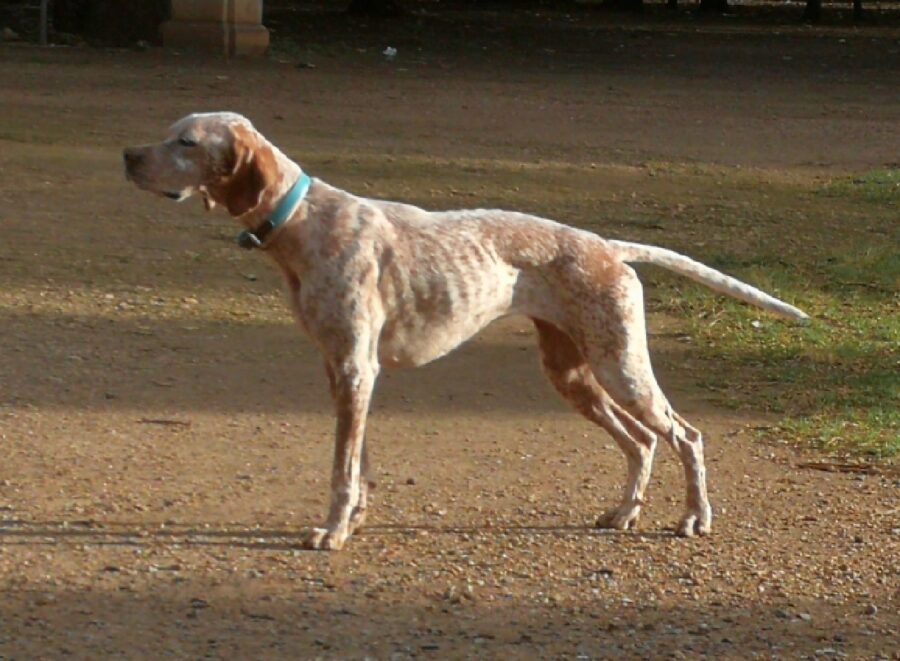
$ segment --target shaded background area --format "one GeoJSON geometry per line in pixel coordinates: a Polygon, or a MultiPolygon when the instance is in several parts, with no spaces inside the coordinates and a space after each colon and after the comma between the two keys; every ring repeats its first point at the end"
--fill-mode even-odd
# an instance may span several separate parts
{"type": "MultiPolygon", "coordinates": [[[[513,599],[484,602],[476,590],[471,597],[447,596],[446,590],[436,589],[423,604],[391,603],[389,609],[371,607],[382,600],[378,575],[348,577],[347,572],[324,561],[286,572],[274,551],[256,550],[257,560],[231,566],[215,563],[227,578],[222,585],[178,580],[186,571],[154,551],[154,539],[145,539],[115,553],[127,564],[135,553],[148,568],[138,576],[124,575],[119,568],[93,566],[100,587],[90,593],[37,590],[0,606],[4,622],[16,627],[26,622],[49,633],[45,638],[6,649],[23,657],[78,655],[86,649],[121,651],[121,640],[129,639],[129,658],[168,656],[178,658],[456,658],[481,655],[526,658],[567,656],[590,659],[637,658],[674,658],[707,655],[722,659],[777,656],[796,658],[838,658],[848,650],[850,658],[890,658],[889,633],[848,626],[842,606],[804,602],[773,608],[696,603],[686,595],[686,604],[673,608],[647,603],[638,593],[612,604],[573,605],[547,591],[550,608],[519,608],[513,599]],[[292,595],[266,598],[273,584],[284,579],[296,586],[292,595]]],[[[641,553],[631,544],[610,546],[604,538],[590,547],[599,557],[583,577],[561,580],[582,582],[587,593],[621,581],[615,556],[617,552],[641,553]]],[[[238,544],[212,541],[209,550],[233,553],[238,544]]],[[[484,562],[469,545],[461,545],[456,553],[484,562]]],[[[381,543],[406,544],[390,534],[381,543]]],[[[381,561],[390,564],[391,553],[382,550],[381,561]]],[[[522,589],[528,589],[528,579],[518,579],[522,589]]],[[[52,555],[63,551],[58,546],[49,550],[52,555]]],[[[424,558],[424,566],[437,566],[424,558]]]]}
{"type": "MultiPolygon", "coordinates": [[[[324,29],[341,31],[345,39],[354,40],[385,36],[395,40],[426,33],[433,34],[435,25],[444,24],[446,36],[461,48],[486,39],[508,48],[527,46],[516,39],[525,24],[532,30],[561,23],[586,28],[629,26],[639,22],[688,26],[704,25],[751,26],[767,29],[813,22],[828,25],[897,25],[900,20],[900,4],[895,0],[831,2],[808,0],[805,5],[797,2],[759,1],[733,3],[721,0],[643,2],[639,0],[611,0],[588,2],[569,0],[492,1],[462,0],[349,0],[337,3],[312,0],[266,0],[263,5],[265,23],[277,41],[287,37],[303,37],[324,29]]],[[[51,42],[74,45],[85,39],[94,44],[129,46],[160,43],[159,25],[170,17],[170,0],[50,0],[49,10],[51,42]]],[[[39,0],[6,0],[0,7],[0,27],[8,27],[30,40],[37,40],[39,20],[39,0]]]]}

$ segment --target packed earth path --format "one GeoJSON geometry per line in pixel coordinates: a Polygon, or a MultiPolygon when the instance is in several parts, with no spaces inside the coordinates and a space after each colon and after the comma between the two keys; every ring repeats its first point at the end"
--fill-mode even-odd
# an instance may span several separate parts
{"type": "MultiPolygon", "coordinates": [[[[714,231],[703,237],[629,221],[645,191],[674,201],[704,194],[647,166],[777,169],[796,177],[862,170],[896,162],[900,133],[898,33],[889,29],[697,30],[655,25],[594,29],[590,50],[577,40],[472,54],[473,45],[439,49],[446,33],[398,47],[398,57],[386,62],[377,43],[346,44],[323,28],[300,47],[277,46],[265,60],[222,62],[181,53],[0,44],[0,340],[0,658],[647,658],[817,658],[898,659],[899,473],[889,464],[841,472],[815,451],[758,437],[777,420],[768,410],[723,407],[717,393],[701,387],[703,345],[685,331],[686,320],[650,307],[650,343],[658,378],[679,411],[705,434],[714,524],[711,536],[681,540],[670,532],[683,506],[683,472],[668,447],[660,447],[643,519],[635,532],[596,530],[596,517],[617,501],[625,476],[624,459],[612,439],[564,406],[541,373],[529,321],[503,319],[453,354],[419,370],[382,373],[368,427],[377,483],[368,524],[337,554],[299,550],[302,531],[325,514],[334,423],[320,357],[292,324],[278,275],[260,255],[239,251],[228,217],[141,194],[123,180],[121,147],[158,140],[175,118],[199,110],[239,110],[314,175],[367,196],[409,200],[431,208],[505,204],[589,227],[602,234],[662,244],[701,256],[714,231]]],[[[796,236],[787,217],[778,232],[796,236]]]]}

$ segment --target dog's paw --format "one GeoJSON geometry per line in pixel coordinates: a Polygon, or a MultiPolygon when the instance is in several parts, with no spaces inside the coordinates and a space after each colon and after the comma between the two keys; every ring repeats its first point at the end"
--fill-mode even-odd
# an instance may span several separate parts
{"type": "Polygon", "coordinates": [[[707,507],[695,512],[691,511],[684,515],[675,530],[676,534],[683,537],[692,537],[696,535],[705,535],[711,533],[711,520],[712,516],[710,508],[707,507]]]}
{"type": "Polygon", "coordinates": [[[330,550],[334,551],[341,550],[348,536],[346,532],[338,530],[330,530],[323,528],[312,528],[307,531],[301,544],[303,548],[311,550],[330,550]]]}
{"type": "Polygon", "coordinates": [[[597,528],[622,530],[626,530],[635,528],[640,516],[641,509],[639,505],[622,505],[606,512],[597,519],[596,524],[597,528]]]}

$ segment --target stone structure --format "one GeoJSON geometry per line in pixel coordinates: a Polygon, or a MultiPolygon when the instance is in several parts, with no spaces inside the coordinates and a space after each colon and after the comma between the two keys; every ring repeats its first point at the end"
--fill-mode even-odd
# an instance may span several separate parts
{"type": "Polygon", "coordinates": [[[163,46],[197,49],[221,53],[227,56],[242,55],[262,55],[269,46],[269,32],[262,24],[262,0],[171,0],[171,19],[162,25],[163,46]]]}

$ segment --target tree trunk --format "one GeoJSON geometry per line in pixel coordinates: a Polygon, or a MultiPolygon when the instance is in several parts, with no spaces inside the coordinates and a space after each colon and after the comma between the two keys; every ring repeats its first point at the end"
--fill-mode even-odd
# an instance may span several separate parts
{"type": "Polygon", "coordinates": [[[390,17],[397,16],[402,13],[402,8],[398,0],[351,0],[347,9],[347,13],[366,16],[390,17]]]}
{"type": "Polygon", "coordinates": [[[49,16],[48,12],[49,8],[49,0],[41,0],[40,6],[39,39],[39,44],[45,47],[48,43],[48,30],[49,16]]]}
{"type": "Polygon", "coordinates": [[[603,0],[602,5],[605,8],[636,12],[642,12],[644,8],[643,5],[643,0],[603,0]]]}
{"type": "Polygon", "coordinates": [[[802,17],[804,21],[813,22],[819,21],[821,14],[821,0],[807,0],[804,12],[802,17]]]}
{"type": "Polygon", "coordinates": [[[51,5],[52,22],[55,30],[59,32],[72,33],[80,34],[84,28],[84,20],[87,10],[87,4],[86,0],[55,0],[51,5]]]}
{"type": "Polygon", "coordinates": [[[699,11],[705,13],[727,13],[730,9],[728,4],[728,0],[701,0],[699,7],[699,11]]]}
{"type": "Polygon", "coordinates": [[[863,18],[863,13],[862,0],[853,0],[853,15],[856,20],[863,18]]]}

